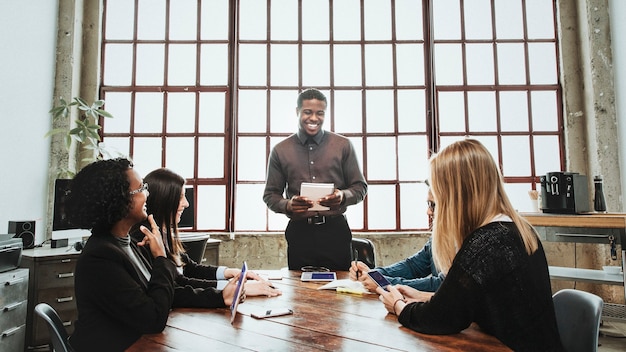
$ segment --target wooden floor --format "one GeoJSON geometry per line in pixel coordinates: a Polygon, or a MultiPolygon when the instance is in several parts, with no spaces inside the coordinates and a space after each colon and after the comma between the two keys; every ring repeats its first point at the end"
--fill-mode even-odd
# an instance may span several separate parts
{"type": "Polygon", "coordinates": [[[601,331],[599,339],[599,343],[598,352],[621,352],[626,351],[626,323],[616,322],[604,322],[600,329],[601,331]]]}

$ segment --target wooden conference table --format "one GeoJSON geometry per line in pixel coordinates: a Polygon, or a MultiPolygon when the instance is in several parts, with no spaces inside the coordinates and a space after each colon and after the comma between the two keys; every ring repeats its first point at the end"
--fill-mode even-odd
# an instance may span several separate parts
{"type": "MultiPolygon", "coordinates": [[[[494,337],[484,333],[474,324],[459,334],[451,335],[428,335],[417,333],[400,325],[394,315],[388,313],[376,294],[358,295],[327,290],[317,290],[323,283],[300,281],[300,271],[282,271],[282,280],[270,280],[284,293],[277,297],[248,297],[239,306],[239,313],[231,326],[230,321],[230,312],[228,308],[212,309],[200,309],[194,308],[174,309],[170,314],[165,330],[159,334],[145,335],[127,351],[346,351],[511,351],[494,337]],[[293,315],[261,319],[251,318],[250,313],[286,307],[294,311],[293,315]]],[[[337,272],[338,279],[348,278],[348,272],[337,272]]]]}

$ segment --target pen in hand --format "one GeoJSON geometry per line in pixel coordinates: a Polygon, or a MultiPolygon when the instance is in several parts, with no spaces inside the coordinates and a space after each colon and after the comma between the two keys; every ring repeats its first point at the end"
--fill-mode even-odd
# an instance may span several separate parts
{"type": "Polygon", "coordinates": [[[355,271],[356,277],[357,282],[359,278],[359,273],[360,271],[358,267],[358,250],[355,250],[353,251],[354,255],[354,262],[356,269],[355,271]]]}

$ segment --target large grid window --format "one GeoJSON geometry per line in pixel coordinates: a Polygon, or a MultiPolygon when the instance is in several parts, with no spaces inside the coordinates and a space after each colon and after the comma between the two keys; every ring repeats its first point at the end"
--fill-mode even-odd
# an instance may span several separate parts
{"type": "Polygon", "coordinates": [[[369,187],[365,202],[349,208],[347,215],[351,228],[357,231],[394,231],[427,229],[425,180],[431,153],[454,141],[469,136],[483,141],[501,165],[510,196],[520,211],[532,209],[527,191],[537,188],[538,175],[562,169],[563,149],[554,0],[209,0],[135,0],[131,7],[126,0],[104,0],[101,95],[114,118],[104,121],[103,135],[105,143],[132,157],[139,172],[143,174],[163,165],[183,175],[195,190],[196,231],[283,231],[287,223],[286,216],[268,211],[262,200],[267,159],[272,147],[297,129],[296,100],[299,90],[312,86],[324,91],[329,101],[325,128],[346,136],[353,142],[369,187]]]}

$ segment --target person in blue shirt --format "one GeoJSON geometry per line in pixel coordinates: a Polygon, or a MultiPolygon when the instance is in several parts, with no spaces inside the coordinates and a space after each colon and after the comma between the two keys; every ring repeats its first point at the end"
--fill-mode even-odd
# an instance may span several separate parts
{"type": "MultiPolygon", "coordinates": [[[[375,270],[383,274],[392,285],[402,284],[412,287],[420,291],[431,292],[435,292],[439,287],[444,278],[444,274],[437,271],[433,259],[431,250],[432,246],[430,237],[423,248],[413,255],[396,263],[383,267],[378,267],[371,269],[364,263],[360,261],[352,262],[350,269],[350,279],[357,280],[357,271],[359,271],[358,281],[362,282],[365,288],[372,292],[375,292],[377,285],[366,273],[371,270],[375,270]]],[[[427,201],[428,205],[427,212],[431,224],[435,205],[432,194],[429,189],[427,201]]]]}

